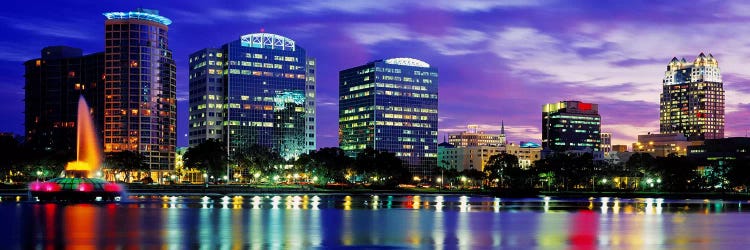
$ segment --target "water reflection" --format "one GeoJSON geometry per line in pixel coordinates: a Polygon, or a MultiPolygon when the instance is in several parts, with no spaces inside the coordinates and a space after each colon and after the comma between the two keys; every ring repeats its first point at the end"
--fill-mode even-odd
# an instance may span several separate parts
{"type": "Polygon", "coordinates": [[[627,199],[608,197],[585,199],[558,199],[550,197],[518,199],[472,196],[432,195],[407,196],[389,195],[300,195],[246,196],[228,195],[193,197],[177,196],[131,197],[131,202],[118,203],[70,204],[14,202],[15,196],[5,197],[0,205],[0,218],[6,225],[0,232],[0,239],[10,243],[2,248],[172,248],[176,249],[195,248],[326,248],[342,246],[365,248],[375,245],[399,248],[472,249],[485,248],[526,248],[533,245],[542,248],[727,248],[742,247],[750,241],[741,231],[750,220],[742,209],[748,201],[696,200],[666,200],[659,198],[627,199]]]}

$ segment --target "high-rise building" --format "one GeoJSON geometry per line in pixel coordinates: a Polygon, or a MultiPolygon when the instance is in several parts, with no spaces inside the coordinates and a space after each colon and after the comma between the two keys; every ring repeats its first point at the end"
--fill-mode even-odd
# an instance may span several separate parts
{"type": "Polygon", "coordinates": [[[295,41],[286,37],[269,33],[254,33],[245,35],[218,48],[208,48],[192,53],[189,58],[190,72],[190,91],[189,144],[194,146],[208,139],[218,139],[227,142],[230,155],[254,144],[262,145],[270,148],[289,160],[316,148],[315,79],[315,59],[310,57],[303,48],[297,45],[295,41]]]}
{"type": "Polygon", "coordinates": [[[105,81],[104,142],[105,152],[115,152],[127,150],[138,152],[145,156],[145,161],[151,170],[151,178],[158,180],[174,168],[176,140],[176,77],[175,66],[171,51],[168,46],[168,25],[172,24],[169,19],[159,15],[156,10],[139,9],[129,12],[105,12],[105,81]]]}
{"type": "Polygon", "coordinates": [[[558,151],[579,150],[590,150],[593,152],[600,152],[601,137],[600,133],[601,123],[597,104],[587,103],[576,101],[561,101],[556,103],[546,104],[543,106],[542,117],[542,147],[546,150],[558,151]]]}
{"type": "Polygon", "coordinates": [[[354,156],[363,149],[370,147],[376,150],[391,152],[404,161],[413,175],[428,176],[436,165],[437,157],[438,83],[438,74],[437,69],[422,61],[410,58],[393,58],[374,62],[341,71],[339,77],[339,145],[349,156],[354,156]]]}
{"type": "Polygon", "coordinates": [[[684,58],[680,60],[673,58],[668,65],[663,82],[663,91],[660,98],[660,133],[665,134],[677,133],[684,134],[689,141],[709,139],[720,139],[724,137],[724,92],[721,74],[717,61],[711,54],[707,56],[702,52],[692,63],[688,63],[684,58]]]}
{"type": "Polygon", "coordinates": [[[26,144],[37,150],[68,151],[74,154],[76,146],[76,127],[79,96],[83,95],[87,101],[97,129],[96,133],[101,143],[104,106],[104,53],[95,53],[84,56],[81,49],[64,46],[51,46],[43,49],[40,58],[30,60],[24,63],[25,69],[25,126],[26,144]]]}
{"type": "Polygon", "coordinates": [[[463,131],[456,134],[450,134],[448,138],[448,142],[453,145],[457,147],[487,146],[491,146],[498,147],[505,144],[506,140],[504,132],[504,124],[501,124],[501,134],[490,134],[483,131],[478,131],[478,125],[467,125],[467,131],[463,131]]]}

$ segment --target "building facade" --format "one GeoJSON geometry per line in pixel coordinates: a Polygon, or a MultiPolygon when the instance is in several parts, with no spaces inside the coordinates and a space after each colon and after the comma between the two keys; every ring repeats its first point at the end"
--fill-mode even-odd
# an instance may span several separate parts
{"type": "Polygon", "coordinates": [[[428,176],[437,163],[438,79],[438,70],[425,62],[410,58],[392,58],[368,63],[364,65],[340,71],[339,76],[339,145],[350,156],[354,156],[363,149],[370,147],[377,150],[395,153],[409,168],[412,174],[419,176],[428,176]]]}
{"type": "Polygon", "coordinates": [[[532,142],[525,142],[521,141],[518,145],[510,143],[506,145],[506,153],[514,155],[518,158],[519,162],[519,166],[524,169],[528,169],[533,166],[534,162],[535,162],[541,159],[542,146],[536,143],[532,142]]]}
{"type": "Polygon", "coordinates": [[[84,56],[81,49],[64,46],[52,46],[42,49],[40,58],[30,60],[25,62],[25,130],[26,144],[35,150],[54,151],[67,151],[74,154],[76,147],[78,102],[81,95],[86,99],[95,124],[98,141],[102,141],[102,131],[104,119],[104,53],[95,53],[84,56]]]}
{"type": "Polygon", "coordinates": [[[724,96],[723,82],[717,60],[711,54],[707,56],[701,53],[692,63],[688,63],[684,58],[680,60],[673,58],[668,65],[663,81],[663,91],[660,98],[660,133],[664,134],[681,133],[691,141],[709,139],[720,139],[724,137],[724,96]]]}
{"type": "Polygon", "coordinates": [[[208,139],[217,139],[228,143],[229,156],[254,144],[263,145],[279,153],[286,159],[292,159],[316,149],[315,77],[316,61],[307,55],[306,51],[293,40],[279,35],[268,33],[255,33],[245,35],[218,48],[208,48],[192,53],[189,60],[190,68],[190,95],[189,140],[190,146],[198,145],[208,139]]]}
{"type": "Polygon", "coordinates": [[[648,153],[655,157],[665,157],[673,153],[679,156],[683,156],[687,155],[688,146],[695,146],[702,145],[702,141],[689,141],[687,137],[684,134],[674,133],[672,134],[654,134],[638,135],[638,141],[632,144],[633,152],[640,153],[648,153]]]}
{"type": "Polygon", "coordinates": [[[490,134],[483,131],[478,131],[478,125],[467,125],[467,131],[463,131],[456,134],[449,134],[448,141],[451,144],[457,147],[487,146],[498,146],[506,144],[506,138],[504,132],[504,124],[501,124],[501,130],[500,134],[490,134]]]}
{"type": "Polygon", "coordinates": [[[628,152],[628,146],[626,145],[612,145],[612,152],[616,152],[620,153],[624,152],[628,152]]]}
{"type": "Polygon", "coordinates": [[[135,151],[143,155],[154,180],[160,180],[174,170],[176,139],[176,72],[171,50],[168,45],[168,25],[172,24],[169,19],[159,15],[158,11],[143,9],[127,12],[113,12],[105,13],[105,72],[104,89],[105,93],[104,110],[104,152],[135,151]]]}
{"type": "Polygon", "coordinates": [[[612,150],[612,142],[611,144],[612,137],[612,133],[601,133],[600,136],[601,138],[600,149],[606,158],[612,150]]]}
{"type": "Polygon", "coordinates": [[[601,151],[601,120],[598,110],[598,104],[586,103],[578,101],[561,101],[556,103],[546,104],[543,106],[542,117],[542,148],[557,152],[576,150],[574,151],[590,150],[596,153],[601,151]]]}

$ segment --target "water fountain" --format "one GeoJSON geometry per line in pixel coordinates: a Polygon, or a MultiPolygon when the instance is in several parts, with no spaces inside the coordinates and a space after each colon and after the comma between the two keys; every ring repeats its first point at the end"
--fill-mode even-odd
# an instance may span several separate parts
{"type": "Polygon", "coordinates": [[[96,137],[94,125],[85,99],[81,96],[78,104],[76,161],[70,162],[66,165],[65,169],[58,178],[54,178],[50,180],[41,182],[37,181],[30,184],[29,189],[30,195],[41,201],[59,200],[76,201],[96,201],[101,200],[118,201],[122,195],[123,189],[119,184],[107,182],[103,179],[93,177],[101,163],[102,153],[96,137]]]}

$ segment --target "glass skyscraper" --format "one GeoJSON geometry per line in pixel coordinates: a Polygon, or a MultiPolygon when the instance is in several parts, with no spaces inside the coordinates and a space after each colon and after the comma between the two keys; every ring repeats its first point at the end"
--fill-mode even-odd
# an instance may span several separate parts
{"type": "Polygon", "coordinates": [[[691,141],[698,141],[706,139],[720,139],[724,137],[724,92],[721,74],[717,61],[711,54],[707,56],[702,52],[692,63],[688,63],[684,58],[680,60],[673,58],[668,65],[663,82],[663,91],[660,98],[660,132],[664,134],[676,133],[683,134],[691,141]]]}
{"type": "Polygon", "coordinates": [[[176,96],[175,65],[168,44],[168,26],[172,22],[154,10],[139,9],[131,12],[114,12],[104,13],[106,41],[105,46],[105,81],[104,140],[105,152],[115,152],[127,150],[139,152],[144,155],[151,170],[152,178],[158,180],[174,168],[176,140],[176,96]]]}
{"type": "Polygon", "coordinates": [[[425,62],[410,58],[393,58],[368,63],[364,65],[344,70],[339,73],[339,145],[349,156],[356,157],[357,153],[368,147],[378,150],[394,153],[408,166],[412,174],[419,176],[429,176],[437,163],[438,90],[438,70],[425,62]]]}
{"type": "Polygon", "coordinates": [[[289,38],[269,33],[254,33],[245,35],[218,48],[208,48],[200,50],[190,55],[190,95],[189,140],[190,146],[194,146],[208,139],[220,139],[227,142],[230,155],[254,144],[260,144],[278,152],[287,160],[316,149],[315,114],[315,60],[307,55],[306,51],[289,38]]]}
{"type": "Polygon", "coordinates": [[[592,153],[601,151],[601,118],[598,112],[598,104],[586,103],[578,101],[559,101],[561,102],[547,104],[543,105],[542,118],[542,147],[546,150],[558,151],[579,150],[591,150],[592,153]]]}
{"type": "Polygon", "coordinates": [[[64,46],[52,46],[43,48],[40,58],[30,60],[24,63],[25,69],[25,130],[26,144],[35,150],[54,151],[66,151],[74,155],[76,147],[77,115],[79,96],[83,95],[89,105],[97,129],[96,133],[100,143],[102,136],[104,105],[104,53],[100,52],[84,56],[81,49],[64,46]]]}

